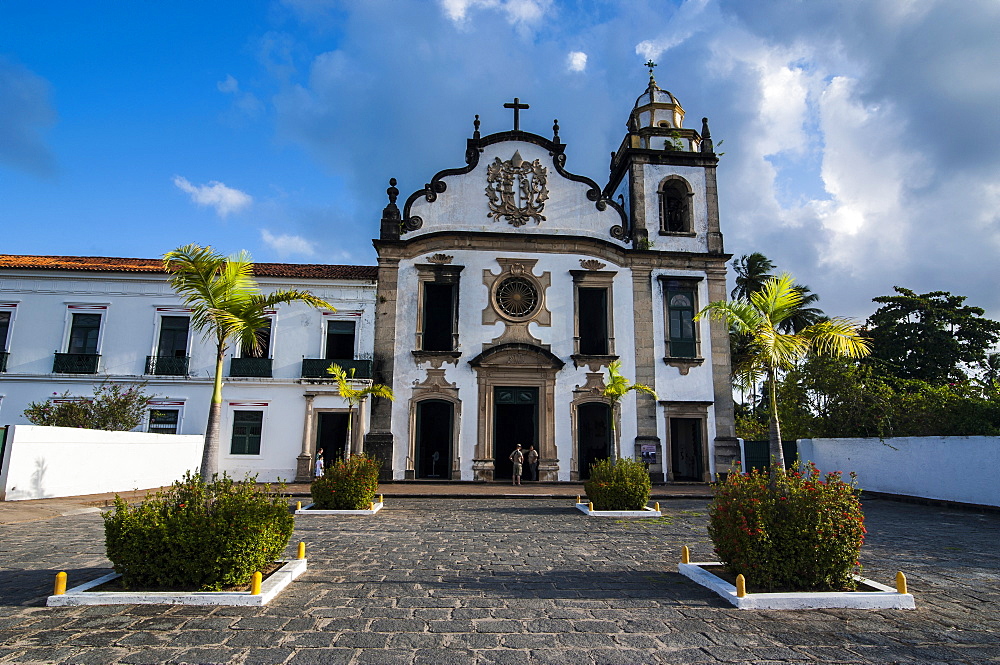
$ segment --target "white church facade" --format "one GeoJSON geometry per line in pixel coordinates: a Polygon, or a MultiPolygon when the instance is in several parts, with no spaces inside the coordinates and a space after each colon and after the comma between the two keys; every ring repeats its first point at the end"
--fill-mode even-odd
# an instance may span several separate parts
{"type": "MultiPolygon", "coordinates": [[[[510,453],[517,444],[539,451],[538,480],[573,481],[587,478],[591,462],[614,453],[647,461],[653,481],[706,481],[728,470],[737,453],[730,388],[728,336],[724,324],[692,318],[706,303],[726,298],[725,265],[716,188],[716,158],[705,120],[701,132],[683,127],[684,109],[651,78],[632,110],[623,142],[613,155],[606,185],[570,172],[556,122],[551,138],[521,130],[519,113],[528,107],[514,99],[514,130],[482,135],[477,117],[461,166],[440,171],[403,201],[392,179],[377,239],[378,266],[256,264],[262,289],[305,288],[335,305],[335,313],[290,304],[274,311],[267,349],[255,356],[234,348],[228,353],[220,469],[239,474],[251,470],[263,480],[307,480],[316,450],[336,451],[346,432],[348,408],[324,370],[332,362],[357,367],[357,380],[388,384],[396,401],[377,400],[355,415],[352,448],[383,459],[383,479],[498,481],[511,478],[510,453]],[[616,360],[624,377],[655,389],[656,398],[634,392],[614,406],[601,394],[609,365],[616,360]]],[[[144,429],[163,432],[203,433],[211,389],[212,349],[201,340],[157,260],[69,257],[0,256],[0,424],[18,424],[28,403],[68,391],[84,396],[100,378],[146,384],[155,394],[144,429]]]]}

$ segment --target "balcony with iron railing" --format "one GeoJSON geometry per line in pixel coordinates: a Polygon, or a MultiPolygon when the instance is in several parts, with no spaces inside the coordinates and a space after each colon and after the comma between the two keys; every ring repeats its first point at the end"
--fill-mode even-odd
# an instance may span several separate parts
{"type": "Polygon", "coordinates": [[[145,374],[149,375],[168,376],[187,376],[189,367],[189,357],[161,356],[146,356],[146,363],[145,374]]]}
{"type": "Polygon", "coordinates": [[[78,353],[58,353],[54,353],[53,373],[68,374],[97,374],[100,358],[100,354],[78,353]]]}
{"type": "Polygon", "coordinates": [[[352,369],[354,369],[354,379],[372,379],[372,360],[368,359],[357,360],[353,359],[303,359],[301,378],[332,379],[332,375],[327,372],[327,368],[336,363],[350,375],[352,369]]]}
{"type": "Polygon", "coordinates": [[[241,357],[243,358],[231,357],[229,377],[255,377],[268,378],[272,377],[272,358],[266,358],[241,357]]]}

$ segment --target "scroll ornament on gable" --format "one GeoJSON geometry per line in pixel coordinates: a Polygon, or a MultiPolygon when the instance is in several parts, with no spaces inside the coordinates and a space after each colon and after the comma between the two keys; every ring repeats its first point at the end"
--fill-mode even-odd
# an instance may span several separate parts
{"type": "Polygon", "coordinates": [[[487,168],[487,186],[485,192],[489,200],[489,217],[499,220],[502,216],[514,227],[520,227],[533,219],[537,224],[547,219],[541,214],[548,196],[546,185],[547,172],[538,159],[531,162],[524,161],[517,150],[511,159],[502,162],[498,156],[487,168]]]}

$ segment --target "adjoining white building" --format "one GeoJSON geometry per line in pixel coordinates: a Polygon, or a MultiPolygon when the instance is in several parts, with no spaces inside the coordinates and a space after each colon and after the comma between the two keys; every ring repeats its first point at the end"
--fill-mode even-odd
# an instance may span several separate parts
{"type": "Polygon", "coordinates": [[[653,479],[704,481],[727,471],[738,454],[733,424],[728,337],[724,324],[692,318],[708,302],[725,299],[725,255],[719,225],[716,180],[717,162],[705,119],[701,133],[683,127],[684,109],[650,77],[649,87],[635,102],[621,147],[612,155],[610,179],[605,186],[566,170],[567,154],[555,123],[551,139],[519,129],[519,112],[528,107],[514,99],[514,130],[482,136],[477,118],[465,152],[465,166],[439,171],[399,208],[393,179],[376,246],[379,257],[375,348],[375,380],[393,386],[396,402],[376,402],[365,447],[385,460],[393,478],[510,479],[510,453],[517,444],[539,450],[539,479],[568,481],[587,478],[592,461],[610,456],[616,432],[623,456],[646,459],[653,479]],[[619,359],[626,377],[654,388],[659,399],[632,392],[614,412],[601,393],[607,365],[619,359]]]}
{"type": "MultiPolygon", "coordinates": [[[[128,385],[146,383],[153,394],[144,428],[153,433],[204,434],[212,388],[215,350],[190,323],[190,313],[170,286],[161,260],[99,257],[0,256],[0,423],[27,423],[22,414],[28,404],[68,392],[76,396],[91,396],[94,385],[106,379],[128,385]]],[[[310,265],[257,263],[254,274],[264,292],[285,288],[307,289],[334,305],[337,311],[321,311],[297,302],[275,308],[264,348],[256,354],[232,347],[227,355],[219,468],[239,478],[249,471],[266,481],[308,479],[316,443],[329,455],[344,448],[349,410],[324,371],[333,362],[355,369],[359,381],[371,378],[371,354],[374,335],[375,267],[362,266],[310,265]]],[[[355,416],[358,451],[366,419],[355,416]]]]}
{"type": "MultiPolygon", "coordinates": [[[[477,116],[463,166],[438,172],[398,208],[396,181],[391,179],[376,246],[379,266],[256,264],[256,275],[263,289],[304,288],[336,305],[335,314],[292,303],[275,310],[267,351],[258,358],[232,349],[227,366],[220,469],[239,474],[250,470],[263,479],[309,480],[313,452],[322,446],[328,456],[345,438],[347,407],[324,371],[332,361],[358,368],[357,378],[391,385],[397,400],[378,400],[355,422],[353,448],[382,458],[384,479],[492,480],[510,478],[509,454],[517,443],[539,450],[539,480],[566,481],[587,478],[591,462],[611,455],[617,435],[622,456],[646,460],[653,480],[710,480],[713,473],[726,473],[739,452],[734,434],[728,337],[724,324],[692,318],[708,302],[725,299],[726,261],[719,224],[716,178],[717,160],[705,119],[700,133],[683,127],[684,109],[651,78],[629,115],[626,136],[613,156],[606,186],[566,170],[567,154],[555,123],[551,139],[519,129],[519,112],[529,107],[514,99],[514,130],[482,136],[477,116]],[[628,379],[653,387],[659,399],[631,392],[614,410],[601,393],[608,365],[617,359],[628,379]]],[[[116,381],[146,382],[156,395],[146,427],[157,432],[204,433],[214,353],[194,331],[158,260],[69,257],[0,256],[0,423],[22,423],[26,404],[69,390],[81,396],[105,375],[116,381]]]]}

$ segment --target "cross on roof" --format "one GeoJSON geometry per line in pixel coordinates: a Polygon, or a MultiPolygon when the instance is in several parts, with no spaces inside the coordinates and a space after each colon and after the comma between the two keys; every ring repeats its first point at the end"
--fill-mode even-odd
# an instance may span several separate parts
{"type": "Polygon", "coordinates": [[[657,66],[657,63],[654,62],[650,59],[643,65],[649,68],[649,72],[651,79],[653,76],[653,68],[657,66]]]}
{"type": "Polygon", "coordinates": [[[519,111],[523,109],[529,109],[529,104],[520,104],[519,98],[515,97],[512,103],[505,103],[504,108],[514,109],[514,131],[519,131],[519,111]]]}

